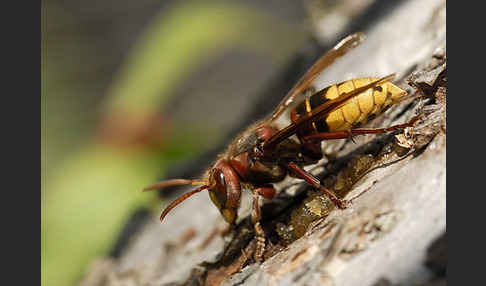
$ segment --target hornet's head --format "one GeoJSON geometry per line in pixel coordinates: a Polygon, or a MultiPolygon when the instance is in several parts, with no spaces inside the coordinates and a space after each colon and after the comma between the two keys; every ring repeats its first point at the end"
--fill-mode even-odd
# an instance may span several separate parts
{"type": "Polygon", "coordinates": [[[240,180],[237,174],[230,164],[224,160],[218,160],[215,165],[206,172],[205,181],[196,180],[176,179],[163,181],[151,186],[144,188],[143,191],[154,190],[170,186],[191,184],[196,185],[203,185],[198,188],[179,197],[166,207],[160,217],[161,222],[169,212],[176,206],[191,196],[203,190],[207,189],[211,199],[214,204],[219,210],[224,219],[230,224],[234,224],[236,220],[241,197],[241,193],[240,180]]]}
{"type": "Polygon", "coordinates": [[[223,160],[219,160],[212,169],[209,170],[208,175],[209,188],[208,189],[210,198],[214,204],[219,210],[221,214],[228,223],[232,224],[236,222],[238,208],[240,204],[241,194],[241,189],[239,177],[235,171],[229,163],[223,160]]]}

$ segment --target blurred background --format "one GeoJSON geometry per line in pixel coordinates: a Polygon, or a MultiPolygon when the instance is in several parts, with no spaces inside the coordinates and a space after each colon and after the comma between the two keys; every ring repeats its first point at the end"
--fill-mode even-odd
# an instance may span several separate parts
{"type": "Polygon", "coordinates": [[[140,189],[174,173],[195,177],[207,167],[213,158],[237,132],[270,112],[315,59],[339,39],[353,31],[366,29],[366,19],[372,19],[377,5],[391,5],[383,1],[360,0],[332,1],[255,0],[235,1],[124,1],[98,0],[74,1],[44,0],[42,4],[41,78],[42,116],[41,134],[42,166],[41,267],[42,286],[74,285],[82,278],[90,262],[98,257],[118,255],[127,224],[135,215],[157,215],[163,204],[156,192],[142,193],[140,189]],[[197,165],[196,171],[187,165],[197,165]]]}

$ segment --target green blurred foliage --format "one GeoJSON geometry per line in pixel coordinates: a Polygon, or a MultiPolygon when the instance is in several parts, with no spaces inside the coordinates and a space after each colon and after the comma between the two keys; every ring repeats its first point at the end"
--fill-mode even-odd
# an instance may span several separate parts
{"type": "Polygon", "coordinates": [[[150,165],[151,159],[150,154],[131,154],[96,145],[91,145],[74,154],[58,169],[54,172],[50,172],[46,179],[46,190],[44,200],[42,221],[43,245],[42,249],[44,277],[45,285],[65,285],[81,274],[82,266],[87,264],[93,257],[105,253],[115,239],[120,226],[130,213],[140,204],[154,199],[154,195],[144,194],[139,191],[141,187],[148,182],[152,181],[158,172],[156,166],[150,165]]]}
{"type": "MultiPolygon", "coordinates": [[[[125,220],[139,206],[154,206],[155,193],[140,193],[141,188],[157,180],[169,164],[176,160],[200,152],[204,143],[192,140],[196,131],[188,129],[178,134],[172,134],[169,140],[157,146],[117,147],[98,141],[95,135],[93,122],[73,119],[79,110],[77,97],[81,95],[73,79],[66,79],[62,72],[65,67],[49,60],[45,55],[56,51],[46,51],[45,38],[42,45],[42,122],[41,131],[42,169],[41,267],[42,285],[51,286],[71,285],[80,279],[90,261],[97,257],[106,255],[125,220]]],[[[298,47],[299,38],[294,37],[284,41],[274,41],[292,33],[292,28],[279,23],[258,11],[234,2],[186,2],[172,7],[156,18],[143,35],[129,57],[116,76],[104,102],[103,107],[83,116],[96,118],[123,112],[138,114],[158,113],[177,87],[183,82],[185,77],[215,54],[235,46],[267,55],[277,62],[283,62],[298,47]]]]}
{"type": "MultiPolygon", "coordinates": [[[[214,54],[233,46],[237,46],[245,50],[255,50],[278,59],[288,55],[288,51],[281,49],[271,51],[275,46],[264,38],[276,38],[268,32],[283,32],[283,27],[279,28],[262,14],[245,6],[217,2],[210,4],[190,1],[176,7],[165,17],[159,17],[147,31],[142,38],[113,85],[110,93],[109,108],[116,109],[139,109],[144,112],[154,112],[166,101],[173,88],[178,86],[188,74],[198,66],[203,64],[214,54]],[[134,94],[138,95],[138,100],[134,101],[134,94]],[[270,30],[269,25],[275,28],[270,30]]],[[[291,50],[295,49],[294,41],[290,40],[283,46],[291,50]]]]}

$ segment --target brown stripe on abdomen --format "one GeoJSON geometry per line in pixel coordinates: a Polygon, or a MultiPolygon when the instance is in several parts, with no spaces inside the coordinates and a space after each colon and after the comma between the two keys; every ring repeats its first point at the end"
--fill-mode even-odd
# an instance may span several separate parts
{"type": "MultiPolygon", "coordinates": [[[[308,99],[311,111],[321,105],[330,100],[324,96],[329,88],[328,86],[327,88],[323,89],[309,97],[308,99]]],[[[304,101],[297,106],[291,114],[291,119],[293,123],[300,117],[309,113],[306,106],[306,102],[304,101]]],[[[315,132],[327,132],[328,130],[327,124],[325,120],[321,118],[321,120],[316,121],[311,125],[313,130],[315,126],[315,132]]]]}

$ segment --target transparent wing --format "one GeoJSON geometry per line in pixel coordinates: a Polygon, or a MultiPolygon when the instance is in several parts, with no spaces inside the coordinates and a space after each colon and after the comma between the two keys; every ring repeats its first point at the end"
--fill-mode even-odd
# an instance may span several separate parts
{"type": "Polygon", "coordinates": [[[347,93],[344,93],[338,97],[327,102],[313,109],[311,114],[307,114],[299,118],[297,121],[278,131],[263,144],[263,148],[270,148],[270,146],[274,146],[289,137],[295,134],[300,125],[301,126],[320,119],[321,118],[340,107],[353,97],[358,95],[367,90],[376,86],[384,83],[393,79],[396,74],[392,74],[385,77],[376,80],[364,86],[355,89],[347,93]]]}
{"type": "Polygon", "coordinates": [[[318,75],[338,58],[344,55],[349,51],[359,45],[364,39],[364,34],[360,33],[356,33],[348,36],[342,40],[336,45],[317,60],[314,64],[300,79],[278,105],[271,115],[270,120],[273,121],[277,119],[295,100],[297,96],[307,89],[318,75]]]}

